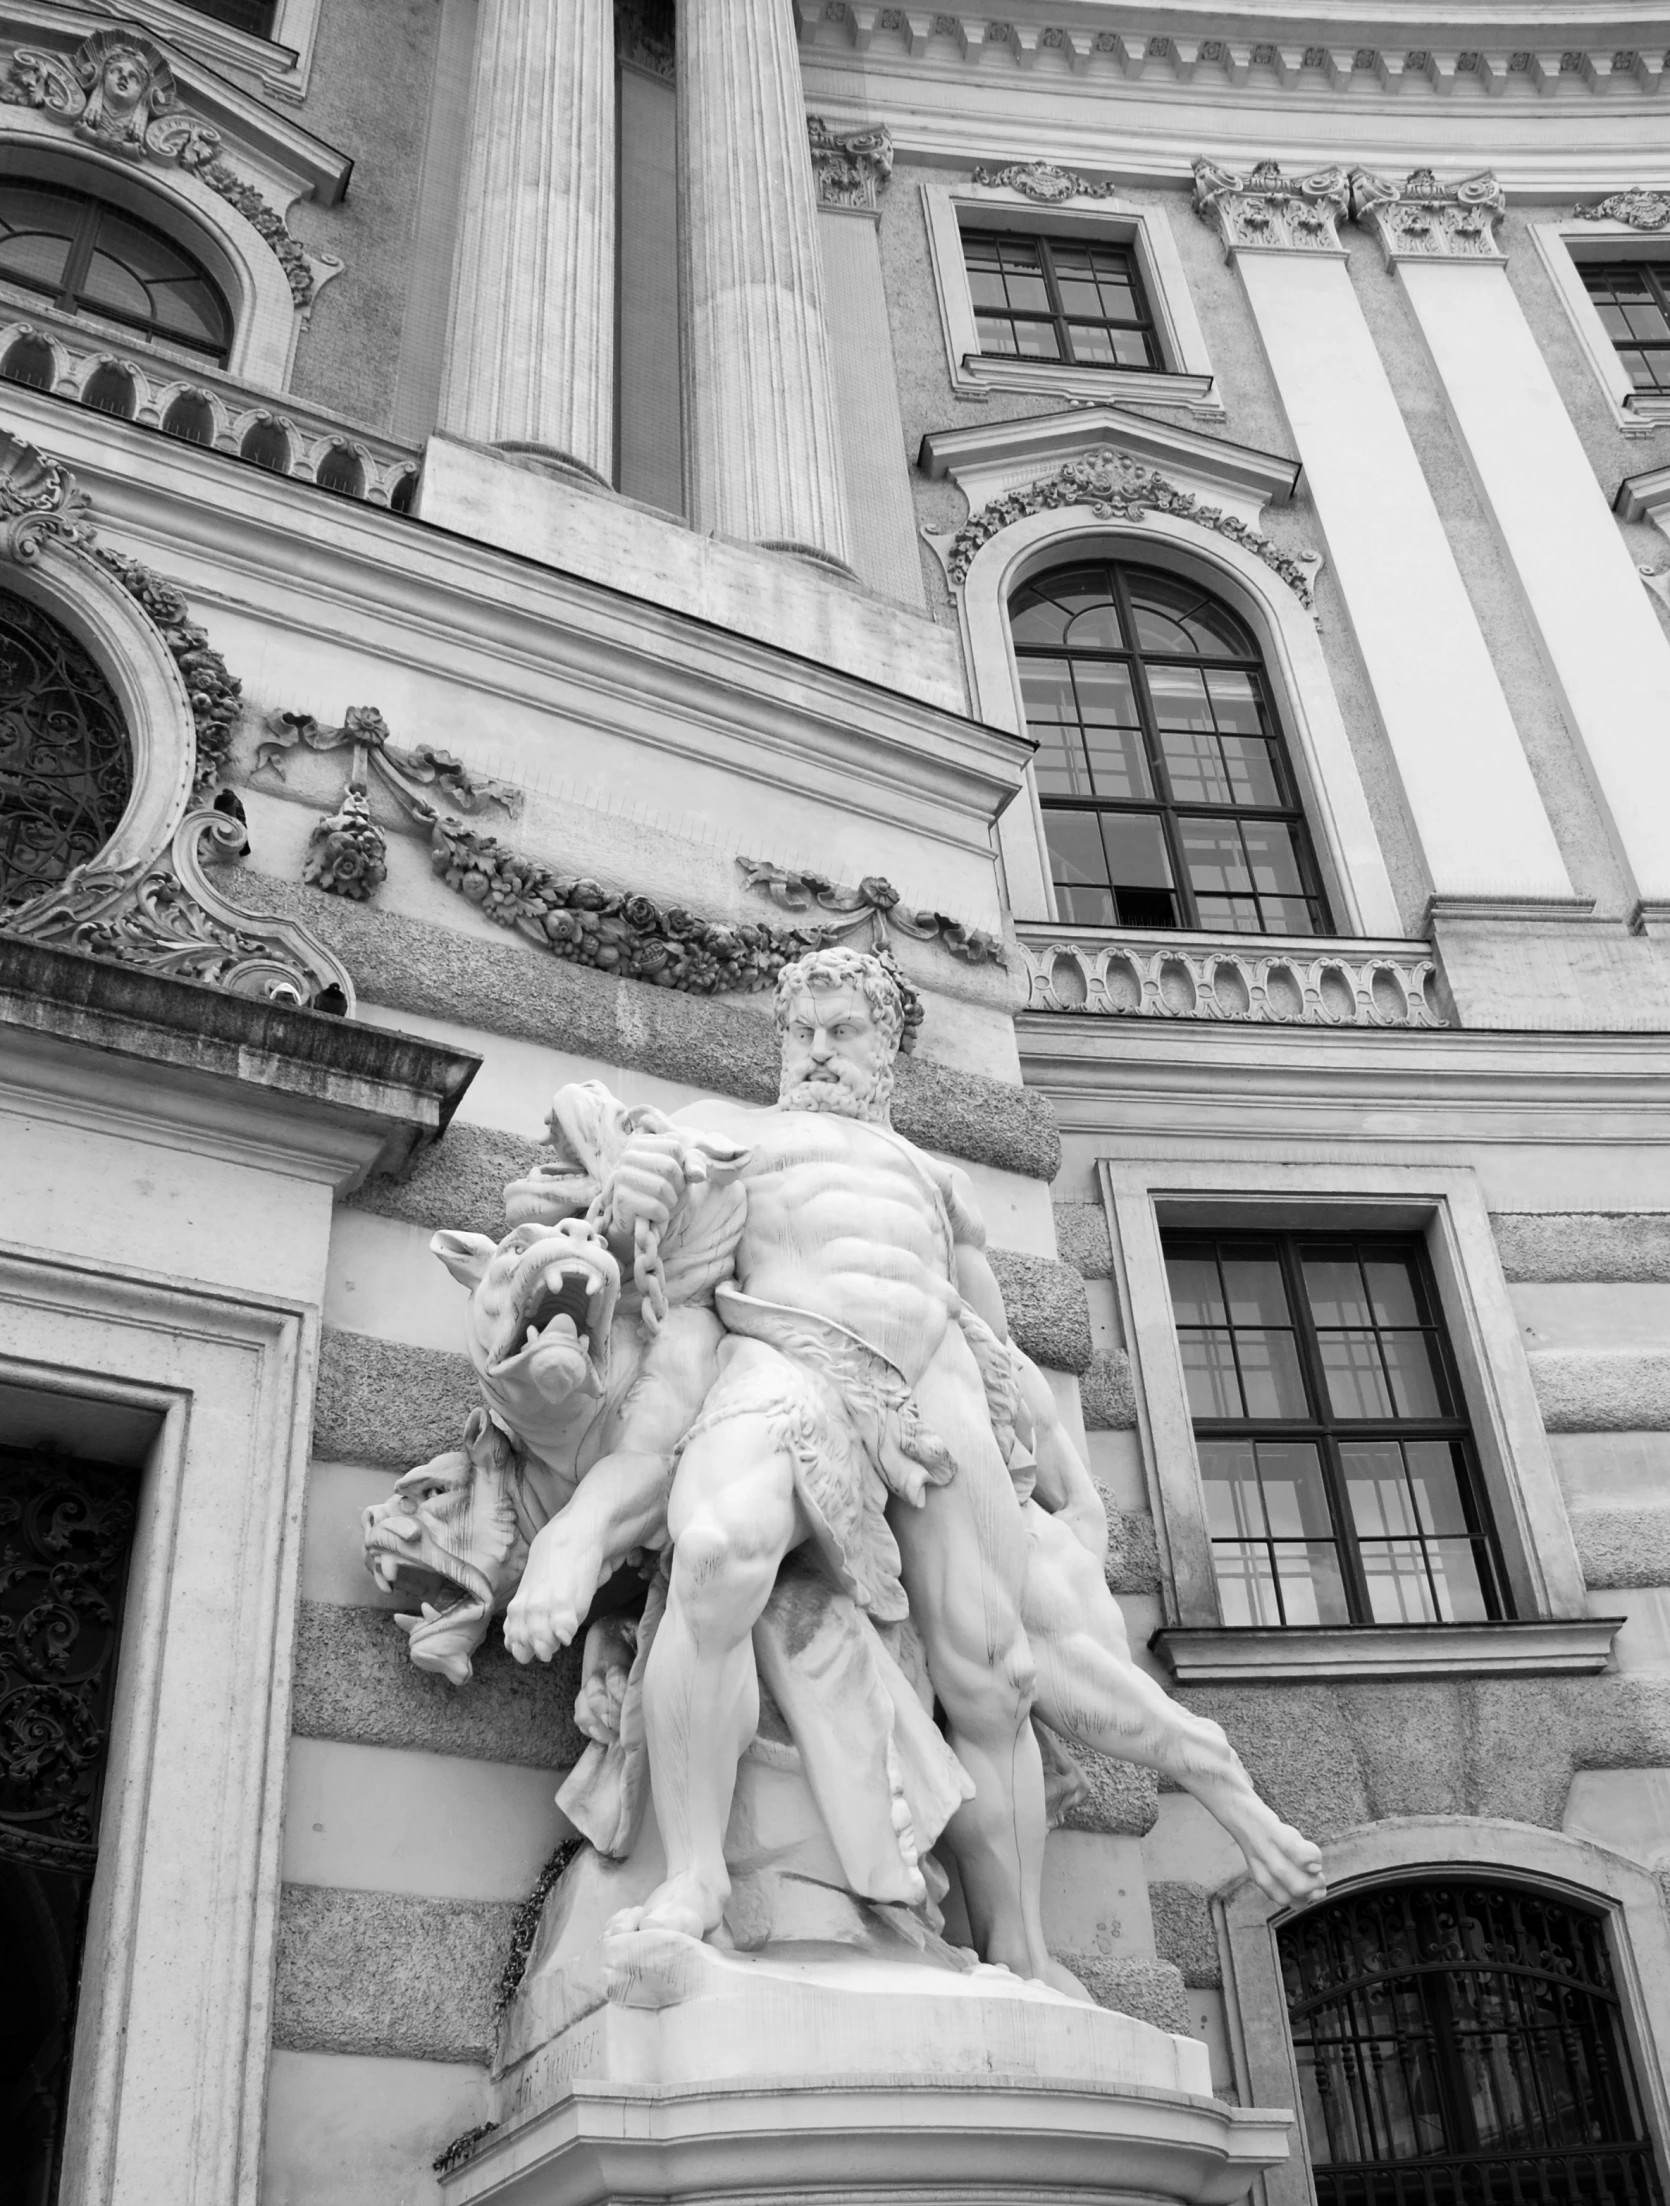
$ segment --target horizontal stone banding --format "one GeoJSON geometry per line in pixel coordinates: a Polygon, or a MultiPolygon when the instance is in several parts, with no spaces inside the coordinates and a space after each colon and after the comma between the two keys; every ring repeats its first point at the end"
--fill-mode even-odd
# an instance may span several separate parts
{"type": "Polygon", "coordinates": [[[1646,1349],[1552,1350],[1531,1352],[1529,1361],[1546,1428],[1552,1433],[1639,1432],[1670,1430],[1670,1351],[1646,1349]]]}
{"type": "Polygon", "coordinates": [[[577,1760],[585,1744],[572,1715],[579,1684],[579,1650],[570,1648],[554,1662],[519,1666],[505,1650],[497,1622],[474,1660],[474,1674],[461,1688],[412,1666],[405,1635],[388,1611],[303,1602],[298,1609],[291,1722],[297,1735],[369,1746],[411,1749],[563,1772],[577,1760]]]}
{"type": "MultiPolygon", "coordinates": [[[[242,872],[228,887],[250,905],[301,918],[346,964],[364,1001],[476,1027],[753,1102],[774,1101],[778,1087],[778,1048],[770,1016],[717,998],[698,998],[559,961],[508,940],[501,945],[399,913],[372,909],[271,877],[242,872]]],[[[898,1130],[926,1148],[1047,1181],[1060,1169],[1060,1140],[1052,1109],[1038,1092],[919,1057],[901,1059],[892,1115],[898,1130]]]]}
{"type": "Polygon", "coordinates": [[[1178,1968],[1187,1988],[1214,1988],[1222,1985],[1222,1970],[1207,1888],[1194,1882],[1158,1880],[1149,1883],[1148,1892],[1157,1954],[1178,1968]]]}
{"type": "Polygon", "coordinates": [[[327,1887],[287,1885],[282,1892],[274,2002],[273,2045],[287,2049],[482,2063],[490,2056],[494,2033],[494,2004],[516,1909],[513,1903],[449,1901],[327,1887]]]}
{"type": "Polygon", "coordinates": [[[1642,1212],[1493,1213],[1491,1221],[1506,1278],[1524,1283],[1645,1283],[1670,1281],[1670,1211],[1642,1212]]]}
{"type": "Polygon", "coordinates": [[[1596,1590],[1670,1586],[1670,1505],[1572,1510],[1569,1519],[1587,1587],[1596,1590]]]}

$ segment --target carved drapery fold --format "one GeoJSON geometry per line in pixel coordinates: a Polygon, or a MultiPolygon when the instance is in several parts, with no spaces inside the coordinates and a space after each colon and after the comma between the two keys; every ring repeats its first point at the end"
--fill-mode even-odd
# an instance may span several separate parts
{"type": "Polygon", "coordinates": [[[1345,170],[1332,166],[1295,178],[1286,177],[1274,161],[1260,161],[1244,176],[1200,158],[1193,163],[1195,209],[1202,219],[1215,226],[1229,251],[1340,252],[1338,225],[1349,213],[1349,187],[1345,170]]]}
{"type": "Polygon", "coordinates": [[[1493,174],[1484,171],[1452,183],[1440,183],[1430,169],[1415,169],[1399,184],[1358,168],[1349,179],[1354,220],[1376,234],[1390,261],[1405,258],[1465,260],[1495,260],[1501,257],[1496,228],[1505,212],[1505,194],[1493,174]]]}

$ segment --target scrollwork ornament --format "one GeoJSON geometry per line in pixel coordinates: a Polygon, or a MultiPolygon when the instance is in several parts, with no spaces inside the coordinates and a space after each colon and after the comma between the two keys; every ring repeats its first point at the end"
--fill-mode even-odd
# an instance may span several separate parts
{"type": "Polygon", "coordinates": [[[875,948],[886,947],[891,927],[916,940],[936,940],[960,961],[970,965],[990,964],[1001,967],[1006,963],[1003,943],[997,935],[970,927],[941,913],[904,906],[896,889],[883,876],[864,877],[855,887],[837,884],[817,873],[785,868],[739,856],[737,862],[749,887],[766,894],[782,909],[795,912],[816,909],[851,917],[848,931],[870,920],[875,948]]]}
{"type": "Polygon", "coordinates": [[[1200,217],[1217,228],[1227,248],[1327,252],[1340,250],[1337,227],[1349,210],[1349,187],[1344,169],[1331,167],[1288,179],[1275,161],[1261,160],[1244,176],[1200,158],[1193,163],[1195,209],[1200,217]]]}
{"type": "Polygon", "coordinates": [[[1612,194],[1593,204],[1574,209],[1574,219],[1589,221],[1617,221],[1640,231],[1660,231],[1670,229],[1670,192],[1641,187],[1632,187],[1621,192],[1612,194]]]}
{"type": "Polygon", "coordinates": [[[1040,160],[1001,168],[977,167],[971,180],[978,187],[1011,189],[1038,203],[1054,206],[1074,197],[1103,199],[1116,196],[1117,186],[1110,182],[1094,182],[1075,172],[1063,169],[1047,161],[1040,160]]]}
{"type": "Polygon", "coordinates": [[[844,134],[833,131],[821,116],[808,117],[809,145],[819,200],[823,205],[874,213],[881,193],[891,174],[894,158],[892,137],[884,125],[844,134]]]}
{"type": "Polygon", "coordinates": [[[91,500],[70,469],[8,432],[0,429],[0,556],[28,564],[37,559],[48,542],[91,545],[95,532],[89,519],[91,500]]]}
{"type": "Polygon", "coordinates": [[[1193,492],[1182,489],[1113,447],[1103,447],[1066,463],[1056,474],[988,503],[957,531],[946,557],[951,583],[961,587],[978,551],[1006,526],[1041,511],[1084,506],[1102,520],[1142,521],[1151,512],[1167,513],[1213,531],[1254,554],[1285,581],[1308,610],[1314,605],[1314,586],[1305,564],[1242,519],[1202,503],[1193,492]]]}
{"type": "Polygon", "coordinates": [[[1350,181],[1353,217],[1376,234],[1389,258],[1498,259],[1496,227],[1506,210],[1505,194],[1494,175],[1484,171],[1452,183],[1441,183],[1431,169],[1412,170],[1400,184],[1361,169],[1353,171],[1350,181]]]}

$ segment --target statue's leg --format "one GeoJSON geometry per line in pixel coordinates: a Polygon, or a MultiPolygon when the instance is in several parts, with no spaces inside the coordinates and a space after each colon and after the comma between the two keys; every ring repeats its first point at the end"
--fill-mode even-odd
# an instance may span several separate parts
{"type": "Polygon", "coordinates": [[[1041,1892],[1046,1820],[1042,1766],[1032,1726],[1033,1666],[1019,1612],[1028,1550],[1011,1480],[992,1436],[983,1383],[961,1332],[952,1331],[915,1388],[919,1410],[956,1459],[957,1473],[945,1486],[930,1487],[921,1510],[897,1501],[888,1513],[901,1553],[905,1586],[953,1747],[976,1786],[976,1796],[955,1813],[946,1831],[960,1869],[971,1929],[982,1957],[1025,1976],[1056,1979],[1042,1934],[1041,1892]]]}
{"type": "Polygon", "coordinates": [[[756,1412],[709,1424],[687,1447],[675,1476],[667,1513],[673,1553],[666,1610],[645,1666],[644,1711],[653,1798],[667,1857],[668,1877],[641,1907],[625,1910],[610,1930],[669,1929],[702,1938],[718,1925],[730,1887],[723,1852],[739,1757],[758,1727],[759,1699],[751,1632],[770,1594],[783,1556],[807,1533],[795,1495],[791,1462],[776,1438],[776,1419],[756,1412]]]}
{"type": "Polygon", "coordinates": [[[1122,1614],[1096,1562],[1066,1526],[1029,1502],[1022,1515],[1032,1546],[1021,1611],[1036,1661],[1038,1714],[1056,1732],[1119,1759],[1155,1769],[1199,1800],[1239,1844],[1255,1880],[1270,1897],[1289,1903],[1315,1899],[1323,1889],[1320,1852],[1262,1802],[1221,1727],[1174,1701],[1131,1657],[1122,1614]]]}

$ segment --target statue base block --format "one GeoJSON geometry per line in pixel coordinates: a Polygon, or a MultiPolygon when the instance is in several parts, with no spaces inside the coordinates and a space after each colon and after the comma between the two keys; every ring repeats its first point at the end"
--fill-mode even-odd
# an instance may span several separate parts
{"type": "Polygon", "coordinates": [[[598,1958],[604,2001],[507,2065],[498,2080],[498,2126],[442,2183],[448,2206],[611,2206],[617,2201],[876,2202],[932,2197],[935,2206],[1020,2206],[1031,2203],[1211,2206],[1241,2198],[1258,2172],[1287,2158],[1288,2114],[1232,2108],[1212,2098],[1205,2046],[993,1969],[914,1965],[830,1946],[774,1946],[759,1954],[732,1953],[673,1933],[643,1932],[602,1939],[598,1958]]]}

